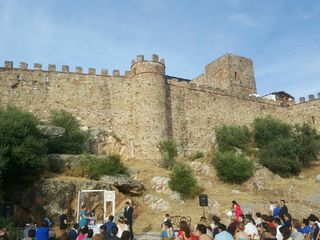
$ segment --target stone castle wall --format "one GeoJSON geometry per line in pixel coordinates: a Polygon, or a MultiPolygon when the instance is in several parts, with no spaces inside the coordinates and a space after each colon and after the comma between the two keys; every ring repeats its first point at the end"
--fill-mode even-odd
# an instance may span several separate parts
{"type": "Polygon", "coordinates": [[[110,76],[105,69],[98,75],[94,69],[89,69],[89,73],[83,73],[82,68],[77,67],[75,72],[69,72],[69,66],[63,66],[61,71],[56,71],[55,65],[49,65],[48,70],[42,70],[41,64],[35,64],[34,69],[28,69],[27,64],[22,63],[19,68],[13,68],[12,62],[6,62],[4,68],[0,68],[0,106],[16,105],[34,113],[41,119],[46,120],[53,109],[64,109],[77,117],[81,124],[93,128],[99,128],[108,129],[120,139],[123,147],[121,153],[126,156],[147,159],[158,159],[159,155],[156,145],[162,139],[173,137],[179,144],[181,153],[186,154],[196,151],[210,151],[215,139],[214,132],[215,127],[224,124],[238,124],[250,126],[255,118],[270,115],[291,123],[299,123],[306,122],[311,123],[320,131],[320,98],[288,106],[282,106],[280,102],[268,100],[248,95],[256,92],[253,72],[252,61],[245,58],[229,55],[206,66],[206,73],[191,81],[181,81],[177,79],[166,79],[164,61],[158,59],[158,55],[153,55],[150,61],[144,60],[143,56],[138,56],[136,60],[132,62],[131,70],[122,75],[116,69],[110,76]],[[211,74],[217,69],[227,77],[221,77],[226,81],[216,78],[210,78],[211,74]],[[225,87],[218,86],[226,83],[225,87]]]}
{"type": "Polygon", "coordinates": [[[20,66],[20,68],[0,68],[0,89],[1,93],[0,106],[13,105],[21,107],[25,110],[33,112],[41,119],[46,120],[51,110],[58,109],[63,109],[71,113],[84,125],[91,127],[100,127],[115,131],[118,136],[126,142],[129,137],[128,133],[131,126],[130,106],[128,107],[131,96],[129,96],[130,81],[131,77],[128,71],[125,76],[120,76],[119,71],[114,71],[112,75],[108,76],[107,72],[103,70],[101,75],[96,75],[92,68],[90,73],[86,74],[80,72],[68,72],[66,66],[62,68],[65,72],[60,72],[56,71],[52,68],[48,71],[29,69],[20,66]],[[21,79],[18,80],[19,75],[21,79]]]}
{"type": "Polygon", "coordinates": [[[215,139],[214,129],[218,126],[224,124],[238,124],[250,126],[250,125],[256,117],[261,117],[271,115],[279,118],[282,114],[283,109],[280,104],[272,101],[268,101],[253,97],[245,99],[216,92],[212,89],[205,86],[186,83],[180,83],[176,81],[170,81],[171,101],[172,113],[173,137],[178,141],[178,145],[182,146],[182,152],[186,154],[197,151],[205,151],[211,148],[215,139]]]}

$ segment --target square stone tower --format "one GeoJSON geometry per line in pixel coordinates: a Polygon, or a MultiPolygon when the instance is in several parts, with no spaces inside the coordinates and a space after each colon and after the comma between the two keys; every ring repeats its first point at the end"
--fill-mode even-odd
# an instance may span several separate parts
{"type": "Polygon", "coordinates": [[[256,94],[256,85],[254,76],[253,63],[251,59],[239,56],[232,54],[226,54],[205,66],[205,77],[208,82],[206,83],[215,88],[218,88],[237,95],[243,95],[256,94]]]}

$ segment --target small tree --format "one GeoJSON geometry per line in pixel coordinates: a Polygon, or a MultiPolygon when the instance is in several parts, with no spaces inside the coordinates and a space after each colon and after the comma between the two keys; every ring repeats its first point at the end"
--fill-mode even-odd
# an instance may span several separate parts
{"type": "Polygon", "coordinates": [[[162,166],[167,169],[171,169],[175,163],[175,158],[178,154],[177,146],[175,141],[172,139],[167,139],[159,142],[157,146],[162,156],[162,166]]]}
{"type": "Polygon", "coordinates": [[[183,163],[178,163],[174,165],[172,172],[170,175],[169,188],[170,186],[171,190],[176,191],[181,194],[182,198],[194,198],[197,194],[201,192],[201,188],[198,184],[196,178],[195,178],[191,169],[189,166],[183,163]]]}
{"type": "Polygon", "coordinates": [[[50,115],[49,120],[50,124],[60,127],[65,128],[66,132],[65,136],[58,138],[53,138],[48,141],[48,152],[51,153],[75,154],[81,154],[84,150],[84,143],[86,139],[86,135],[80,130],[80,125],[76,118],[70,113],[63,110],[59,110],[57,111],[52,111],[50,115]]]}
{"type": "Polygon", "coordinates": [[[230,151],[235,149],[233,148],[238,148],[244,150],[245,150],[250,142],[251,138],[251,135],[249,130],[246,126],[232,125],[224,125],[216,128],[215,131],[216,138],[219,148],[220,151],[230,151]]]}
{"type": "Polygon", "coordinates": [[[3,184],[6,186],[10,185],[25,184],[31,183],[39,179],[40,176],[46,166],[46,162],[43,157],[46,152],[45,144],[37,127],[38,121],[33,114],[23,111],[15,107],[10,106],[5,109],[0,109],[0,161],[1,163],[3,184]]]}
{"type": "Polygon", "coordinates": [[[224,152],[219,152],[214,156],[213,160],[213,164],[216,170],[217,170],[218,176],[221,180],[225,182],[236,183],[240,183],[250,178],[254,173],[254,165],[252,161],[248,159],[243,155],[238,155],[232,151],[228,151],[224,152]]]}
{"type": "Polygon", "coordinates": [[[301,125],[295,125],[294,128],[294,132],[293,137],[295,142],[296,148],[296,154],[302,166],[306,167],[310,166],[312,162],[317,160],[317,155],[319,154],[320,150],[320,137],[317,133],[315,128],[313,128],[308,124],[305,123],[301,125]]]}
{"type": "Polygon", "coordinates": [[[112,154],[102,158],[98,158],[94,156],[90,155],[85,155],[83,159],[81,160],[80,164],[81,172],[83,177],[88,177],[91,179],[98,180],[103,176],[108,175],[112,175],[110,176],[121,174],[125,175],[129,174],[127,169],[123,164],[119,155],[112,154]]]}
{"type": "Polygon", "coordinates": [[[260,154],[260,163],[269,169],[273,172],[278,174],[284,177],[287,177],[291,175],[296,175],[300,173],[301,169],[301,165],[298,160],[295,153],[296,151],[296,147],[294,142],[292,138],[284,137],[278,137],[262,148],[260,154]]]}
{"type": "Polygon", "coordinates": [[[256,118],[254,121],[253,125],[254,127],[253,132],[253,136],[257,147],[261,149],[267,145],[275,139],[279,137],[285,138],[286,137],[290,137],[292,133],[290,125],[279,120],[271,117],[272,116],[269,116],[265,118],[256,118]]]}

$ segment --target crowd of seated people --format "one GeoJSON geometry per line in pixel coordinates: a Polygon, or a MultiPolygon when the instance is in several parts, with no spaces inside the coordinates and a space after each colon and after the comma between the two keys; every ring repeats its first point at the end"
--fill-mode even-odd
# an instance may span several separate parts
{"type": "Polygon", "coordinates": [[[223,224],[221,220],[218,216],[213,216],[210,222],[204,217],[201,218],[198,224],[196,224],[192,231],[190,225],[185,221],[181,221],[179,226],[172,226],[170,219],[168,217],[162,224],[162,229],[161,236],[162,240],[169,240],[173,239],[178,240],[252,240],[320,240],[320,236],[319,227],[320,227],[319,218],[314,214],[310,214],[307,218],[301,219],[293,218],[289,212],[284,200],[280,200],[280,204],[277,202],[273,202],[269,212],[265,214],[261,214],[260,212],[256,212],[254,217],[250,214],[244,214],[239,204],[233,201],[232,212],[233,210],[233,215],[228,220],[228,224],[223,224]]]}

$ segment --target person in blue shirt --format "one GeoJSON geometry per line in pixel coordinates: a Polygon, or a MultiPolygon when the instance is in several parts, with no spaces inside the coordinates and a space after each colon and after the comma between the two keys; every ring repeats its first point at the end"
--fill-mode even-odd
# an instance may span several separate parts
{"type": "Polygon", "coordinates": [[[80,215],[79,228],[81,228],[87,225],[88,225],[90,218],[89,216],[88,218],[88,214],[86,205],[83,205],[81,208],[80,214],[78,215],[80,215]]]}
{"type": "Polygon", "coordinates": [[[275,202],[275,206],[273,210],[273,214],[272,212],[273,217],[279,217],[280,207],[279,203],[277,202],[275,202]]]}
{"type": "Polygon", "coordinates": [[[43,219],[41,226],[38,228],[37,228],[36,232],[36,236],[35,236],[37,240],[48,240],[49,238],[49,230],[48,221],[44,220],[43,219]]]}
{"type": "Polygon", "coordinates": [[[308,218],[309,223],[312,225],[311,231],[312,239],[314,240],[318,240],[317,238],[320,228],[319,218],[315,215],[314,214],[310,214],[308,218]]]}
{"type": "Polygon", "coordinates": [[[69,230],[68,235],[69,239],[72,240],[76,240],[76,239],[78,235],[79,224],[77,223],[76,222],[73,226],[73,228],[69,230]]]}
{"type": "Polygon", "coordinates": [[[108,218],[108,221],[104,224],[107,236],[110,236],[111,235],[111,231],[113,226],[117,226],[116,225],[113,221],[114,220],[114,216],[112,215],[111,214],[108,218]]]}
{"type": "Polygon", "coordinates": [[[233,236],[228,232],[226,231],[226,227],[225,225],[220,223],[218,227],[219,229],[219,233],[215,235],[214,239],[217,240],[234,240],[233,236]]]}
{"type": "Polygon", "coordinates": [[[302,226],[302,232],[304,235],[308,235],[312,230],[309,224],[309,223],[308,219],[303,219],[302,226]]]}

